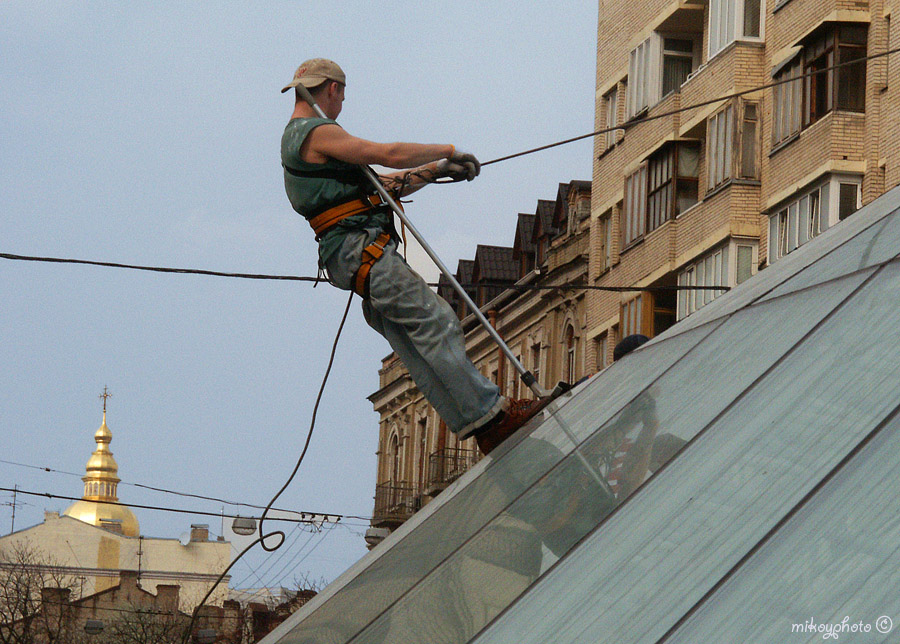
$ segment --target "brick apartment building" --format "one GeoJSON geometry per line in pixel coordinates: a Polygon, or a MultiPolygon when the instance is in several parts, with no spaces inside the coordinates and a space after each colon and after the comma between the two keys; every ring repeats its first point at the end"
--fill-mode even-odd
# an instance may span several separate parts
{"type": "MultiPolygon", "coordinates": [[[[599,13],[596,106],[596,129],[622,128],[596,138],[593,177],[590,283],[599,286],[734,286],[848,216],[900,181],[897,154],[896,88],[888,80],[896,61],[884,57],[829,70],[832,66],[887,50],[898,37],[890,33],[891,4],[882,0],[648,0],[636,4],[601,0],[599,13]],[[714,98],[743,92],[741,96],[719,102],[714,98]]],[[[596,369],[607,364],[616,341],[636,331],[653,337],[723,292],[716,290],[677,291],[661,289],[628,294],[588,292],[588,358],[596,369]]]]}
{"type": "MultiPolygon", "coordinates": [[[[574,181],[559,185],[555,200],[538,200],[535,212],[509,218],[516,223],[512,247],[478,245],[473,260],[460,260],[455,276],[524,366],[536,376],[540,385],[551,389],[559,380],[575,381],[588,371],[584,341],[586,319],[584,287],[587,278],[590,223],[590,181],[574,181]]],[[[380,417],[376,496],[373,527],[392,530],[474,464],[480,457],[473,439],[458,442],[418,390],[395,353],[386,356],[379,374],[380,389],[369,397],[380,417]]],[[[532,392],[523,386],[516,371],[446,281],[442,279],[438,291],[456,310],[465,330],[467,352],[482,373],[500,385],[501,392],[512,397],[530,397],[532,392]]]]}

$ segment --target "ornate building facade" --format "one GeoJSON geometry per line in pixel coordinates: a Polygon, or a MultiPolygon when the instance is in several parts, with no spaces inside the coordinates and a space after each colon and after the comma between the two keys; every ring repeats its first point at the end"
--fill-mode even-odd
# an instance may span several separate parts
{"type": "MultiPolygon", "coordinates": [[[[588,372],[584,340],[586,327],[585,288],[588,266],[591,187],[587,180],[560,184],[555,200],[539,200],[535,212],[517,215],[512,247],[478,245],[473,260],[460,260],[455,276],[524,366],[536,376],[540,385],[550,389],[559,381],[575,382],[588,372]]],[[[394,529],[481,458],[473,440],[458,441],[420,393],[395,353],[385,357],[379,375],[380,389],[369,397],[380,418],[376,495],[373,525],[382,535],[394,529]]],[[[437,291],[455,308],[465,331],[467,352],[482,373],[499,385],[503,394],[514,398],[531,397],[531,391],[521,383],[515,370],[443,277],[437,291]]]]}

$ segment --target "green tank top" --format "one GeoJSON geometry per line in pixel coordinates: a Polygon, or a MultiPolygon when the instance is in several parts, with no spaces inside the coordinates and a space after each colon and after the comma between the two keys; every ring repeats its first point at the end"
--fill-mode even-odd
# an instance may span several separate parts
{"type": "MultiPolygon", "coordinates": [[[[287,124],[281,141],[281,153],[286,193],[294,210],[308,219],[334,206],[372,193],[367,180],[357,166],[331,158],[323,164],[307,163],[300,158],[300,149],[308,134],[318,126],[326,124],[337,124],[335,120],[323,118],[294,118],[287,124]]],[[[339,247],[350,230],[376,226],[386,229],[391,225],[390,215],[381,208],[347,218],[325,233],[319,240],[319,259],[322,264],[339,247]]]]}

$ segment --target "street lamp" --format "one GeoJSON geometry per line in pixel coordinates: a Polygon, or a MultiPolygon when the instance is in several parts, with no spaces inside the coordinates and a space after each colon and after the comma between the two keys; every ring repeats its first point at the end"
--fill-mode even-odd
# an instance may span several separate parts
{"type": "Polygon", "coordinates": [[[236,534],[244,536],[248,536],[254,534],[257,528],[256,520],[254,518],[244,517],[236,517],[232,524],[232,531],[236,534]]]}
{"type": "Polygon", "coordinates": [[[84,630],[86,634],[91,635],[96,635],[102,632],[105,626],[103,621],[94,619],[86,619],[84,626],[84,630]]]}
{"type": "Polygon", "coordinates": [[[196,632],[195,637],[196,642],[200,644],[212,644],[216,641],[217,637],[217,632],[212,629],[201,629],[196,632]]]}

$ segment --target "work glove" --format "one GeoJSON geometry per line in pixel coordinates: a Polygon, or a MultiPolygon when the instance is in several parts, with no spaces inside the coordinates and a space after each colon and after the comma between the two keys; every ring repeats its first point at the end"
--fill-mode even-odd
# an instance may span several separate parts
{"type": "Polygon", "coordinates": [[[462,164],[456,163],[448,159],[442,159],[437,162],[434,177],[435,179],[450,178],[455,181],[467,180],[471,180],[470,173],[470,168],[462,164]]]}
{"type": "Polygon", "coordinates": [[[481,164],[473,154],[455,148],[448,160],[454,163],[464,166],[467,171],[467,180],[470,181],[474,179],[480,172],[481,164]]]}

